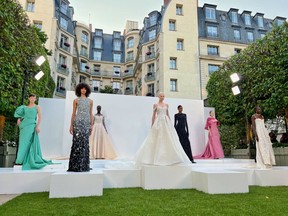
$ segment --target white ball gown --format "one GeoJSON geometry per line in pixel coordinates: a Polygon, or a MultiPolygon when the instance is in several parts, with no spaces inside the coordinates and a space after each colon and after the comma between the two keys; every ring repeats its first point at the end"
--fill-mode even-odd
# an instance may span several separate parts
{"type": "Polygon", "coordinates": [[[190,160],[185,153],[181,145],[176,131],[167,115],[168,107],[166,106],[162,107],[158,105],[156,109],[156,117],[153,125],[142,145],[136,154],[135,161],[138,167],[145,164],[150,165],[155,165],[164,166],[178,164],[191,164],[190,160]]]}
{"type": "Polygon", "coordinates": [[[258,118],[256,118],[255,121],[256,130],[258,137],[258,141],[256,141],[256,156],[257,166],[260,168],[264,169],[271,168],[273,164],[274,165],[276,164],[275,161],[274,150],[273,152],[272,144],[270,140],[269,134],[266,128],[264,123],[264,119],[258,118]]]}

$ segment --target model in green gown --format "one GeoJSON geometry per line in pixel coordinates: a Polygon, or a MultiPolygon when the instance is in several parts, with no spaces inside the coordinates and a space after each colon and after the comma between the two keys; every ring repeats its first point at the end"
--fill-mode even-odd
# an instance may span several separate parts
{"type": "Polygon", "coordinates": [[[37,120],[38,114],[40,111],[40,107],[33,103],[37,100],[35,95],[30,95],[29,100],[30,102],[28,106],[23,105],[18,107],[15,112],[14,117],[18,118],[18,123],[20,131],[19,138],[19,146],[16,160],[16,164],[22,164],[22,169],[24,170],[39,169],[49,164],[52,164],[52,161],[46,160],[42,158],[42,154],[38,135],[40,119],[37,120]]]}

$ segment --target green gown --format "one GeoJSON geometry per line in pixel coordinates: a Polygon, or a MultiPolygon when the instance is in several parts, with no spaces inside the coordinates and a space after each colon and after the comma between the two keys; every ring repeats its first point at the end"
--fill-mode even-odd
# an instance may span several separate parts
{"type": "Polygon", "coordinates": [[[14,114],[14,117],[21,118],[21,122],[19,126],[20,131],[19,138],[19,146],[16,160],[16,164],[22,164],[22,169],[24,170],[39,169],[49,164],[52,164],[52,161],[43,159],[42,156],[38,134],[36,131],[37,115],[38,114],[37,105],[33,107],[29,107],[22,105],[17,108],[14,114]]]}

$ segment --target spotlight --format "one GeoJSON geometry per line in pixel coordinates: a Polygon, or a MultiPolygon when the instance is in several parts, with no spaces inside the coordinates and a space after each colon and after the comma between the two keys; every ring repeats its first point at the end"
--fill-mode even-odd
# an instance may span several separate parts
{"type": "Polygon", "coordinates": [[[232,89],[233,95],[237,95],[241,93],[241,92],[238,86],[234,86],[232,89]]]}
{"type": "Polygon", "coordinates": [[[40,80],[44,74],[44,72],[43,71],[39,71],[35,76],[36,81],[37,80],[40,80]]]}
{"type": "Polygon", "coordinates": [[[235,83],[239,81],[240,79],[239,75],[236,73],[232,73],[234,74],[230,75],[230,77],[233,83],[235,83]]]}
{"type": "Polygon", "coordinates": [[[45,61],[46,60],[44,56],[40,56],[36,61],[36,64],[39,66],[41,66],[45,61]]]}

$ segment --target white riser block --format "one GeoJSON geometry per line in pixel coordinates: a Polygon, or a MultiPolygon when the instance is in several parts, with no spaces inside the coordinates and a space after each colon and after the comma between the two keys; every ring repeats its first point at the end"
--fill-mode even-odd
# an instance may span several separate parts
{"type": "Polygon", "coordinates": [[[268,170],[262,169],[256,169],[255,172],[255,184],[259,186],[288,186],[288,168],[273,167],[272,169],[266,169],[268,170]]]}
{"type": "Polygon", "coordinates": [[[197,190],[202,191],[209,194],[219,194],[242,193],[248,193],[249,191],[248,182],[248,178],[246,173],[221,170],[205,170],[201,171],[192,171],[192,175],[194,184],[193,185],[197,190]]]}
{"type": "Polygon", "coordinates": [[[152,166],[144,165],[143,167],[142,165],[141,184],[143,189],[151,190],[156,189],[187,189],[192,188],[192,181],[191,166],[189,165],[184,166],[186,165],[180,166],[182,165],[166,166],[152,166]]]}
{"type": "Polygon", "coordinates": [[[52,174],[51,177],[50,189],[49,198],[57,198],[74,197],[97,196],[103,196],[103,175],[102,171],[91,171],[89,172],[61,172],[52,174]]]}
{"type": "Polygon", "coordinates": [[[103,170],[104,176],[104,188],[126,188],[141,187],[141,171],[139,170],[114,170],[106,169],[108,170],[103,170]]]}
{"type": "Polygon", "coordinates": [[[40,171],[42,172],[34,171],[16,171],[12,172],[1,172],[0,175],[0,194],[18,194],[25,193],[44,192],[49,191],[50,179],[52,172],[48,172],[40,171]]]}
{"type": "Polygon", "coordinates": [[[251,186],[256,185],[255,176],[255,169],[249,168],[232,168],[227,170],[233,171],[246,173],[248,180],[248,185],[251,186]]]}

